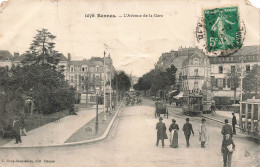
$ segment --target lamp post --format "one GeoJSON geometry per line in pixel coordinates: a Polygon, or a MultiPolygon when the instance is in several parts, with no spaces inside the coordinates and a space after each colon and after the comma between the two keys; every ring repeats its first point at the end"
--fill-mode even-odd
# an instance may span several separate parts
{"type": "Polygon", "coordinates": [[[110,67],[110,115],[112,112],[111,113],[112,109],[112,82],[111,84],[112,80],[112,76],[111,69],[111,64],[110,67]]]}
{"type": "Polygon", "coordinates": [[[106,97],[105,87],[106,83],[106,73],[105,58],[106,53],[104,50],[104,62],[103,60],[104,66],[104,74],[103,89],[103,94],[104,98],[103,103],[103,107],[104,117],[103,121],[106,121],[106,112],[105,111],[106,97]]]}
{"type": "Polygon", "coordinates": [[[99,95],[97,91],[96,96],[96,116],[95,129],[95,133],[98,134],[98,109],[99,95]]]}
{"type": "Polygon", "coordinates": [[[243,71],[243,65],[245,57],[245,56],[244,54],[241,58],[241,78],[240,83],[241,81],[240,86],[240,99],[241,103],[243,100],[242,96],[243,92],[243,74],[244,76],[243,71]]]}

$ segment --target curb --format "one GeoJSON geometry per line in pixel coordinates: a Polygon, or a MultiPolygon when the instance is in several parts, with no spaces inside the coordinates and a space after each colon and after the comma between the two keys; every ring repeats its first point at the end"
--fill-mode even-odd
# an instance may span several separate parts
{"type": "Polygon", "coordinates": [[[107,136],[114,122],[114,121],[118,114],[121,107],[122,107],[123,101],[119,106],[114,116],[110,122],[103,135],[98,138],[88,140],[77,142],[66,143],[54,145],[50,145],[34,146],[12,146],[10,147],[0,146],[1,149],[11,149],[15,148],[17,149],[21,148],[19,149],[26,148],[40,148],[55,147],[70,146],[74,146],[84,144],[88,144],[97,142],[105,139],[107,136]]]}

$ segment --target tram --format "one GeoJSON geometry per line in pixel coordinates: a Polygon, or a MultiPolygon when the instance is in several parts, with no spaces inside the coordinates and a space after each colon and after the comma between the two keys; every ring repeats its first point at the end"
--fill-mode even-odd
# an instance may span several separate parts
{"type": "Polygon", "coordinates": [[[209,96],[208,95],[209,92],[205,91],[195,90],[191,90],[193,91],[184,91],[183,100],[182,102],[183,114],[188,115],[195,116],[203,114],[201,113],[206,113],[210,112],[210,107],[212,103],[212,102],[209,96]]]}
{"type": "Polygon", "coordinates": [[[240,128],[243,133],[246,133],[252,137],[259,140],[260,138],[260,99],[256,99],[254,98],[252,99],[248,99],[245,101],[240,102],[240,107],[239,120],[239,124],[240,128]]]}

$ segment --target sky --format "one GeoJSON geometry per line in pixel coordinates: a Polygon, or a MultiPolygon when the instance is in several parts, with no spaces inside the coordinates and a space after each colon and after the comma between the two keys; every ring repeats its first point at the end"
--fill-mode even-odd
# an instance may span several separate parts
{"type": "MultiPolygon", "coordinates": [[[[197,0],[196,2],[191,0],[183,1],[150,1],[146,0],[138,1],[121,1],[115,0],[107,1],[65,0],[61,1],[53,0],[48,1],[46,0],[28,0],[18,1],[10,0],[6,6],[2,7],[0,14],[0,50],[8,50],[12,53],[16,52],[23,53],[28,49],[37,31],[43,28],[47,28],[51,33],[57,36],[55,40],[56,45],[55,49],[67,56],[67,53],[71,53],[73,60],[77,60],[88,59],[92,57],[102,57],[105,49],[107,54],[110,54],[116,69],[125,71],[130,74],[140,77],[145,73],[154,68],[154,65],[158,60],[162,53],[177,50],[180,46],[187,47],[196,46],[195,32],[197,22],[202,16],[202,9],[215,7],[232,4],[234,1],[228,0],[223,1],[217,0],[197,0]],[[112,14],[118,16],[124,16],[124,14],[143,15],[147,15],[151,14],[153,17],[136,17],[94,18],[84,17],[88,14],[112,14]],[[154,17],[155,13],[164,17],[154,17]]],[[[258,9],[245,4],[242,0],[235,1],[239,6],[240,10],[240,17],[245,23],[247,32],[244,45],[259,45],[260,13],[258,9]]]]}

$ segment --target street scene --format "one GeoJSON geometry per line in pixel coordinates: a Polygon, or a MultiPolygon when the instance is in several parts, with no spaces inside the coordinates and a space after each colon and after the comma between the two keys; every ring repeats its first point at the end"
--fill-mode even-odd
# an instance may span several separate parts
{"type": "MultiPolygon", "coordinates": [[[[55,160],[55,166],[74,166],[76,160],[79,166],[140,166],[141,163],[144,166],[157,166],[155,162],[160,162],[160,166],[179,166],[183,167],[196,165],[201,166],[222,166],[222,159],[220,150],[222,138],[221,131],[222,124],[207,119],[206,124],[209,135],[209,141],[206,142],[206,149],[200,148],[199,133],[199,126],[202,118],[194,117],[190,117],[190,121],[193,126],[195,135],[191,137],[190,142],[191,146],[187,149],[183,130],[179,130],[179,148],[171,148],[169,140],[165,140],[165,146],[163,149],[160,142],[158,147],[156,147],[156,133],[155,126],[159,119],[154,119],[154,108],[152,100],[143,100],[143,106],[137,106],[123,107],[119,114],[115,124],[112,128],[108,138],[100,142],[87,145],[81,145],[53,148],[35,148],[11,150],[12,149],[1,149],[1,155],[13,155],[15,159],[7,157],[10,161],[18,159],[31,160],[55,160]],[[198,158],[193,158],[195,156],[198,158]]],[[[233,139],[236,145],[236,150],[233,156],[233,165],[238,167],[251,166],[256,166],[259,162],[259,145],[247,139],[247,137],[238,133],[233,139]]],[[[187,117],[179,115],[180,109],[172,107],[169,111],[169,118],[164,118],[163,122],[166,124],[168,137],[169,135],[169,128],[172,118],[176,119],[177,123],[181,129],[187,117]]],[[[43,166],[47,165],[34,162],[34,164],[25,164],[29,166],[43,166]]],[[[13,162],[8,162],[3,166],[14,166],[13,162]]],[[[54,164],[49,163],[48,165],[53,166],[54,164]]]]}
{"type": "Polygon", "coordinates": [[[241,0],[236,5],[230,0],[224,2],[212,1],[184,2],[168,1],[163,3],[146,1],[120,2],[109,1],[105,2],[71,1],[37,1],[33,2],[25,0],[24,2],[10,1],[1,4],[0,11],[0,85],[0,167],[16,166],[91,167],[140,167],[195,167],[232,167],[260,167],[260,30],[260,24],[256,24],[256,18],[260,18],[259,9],[241,0]]]}

